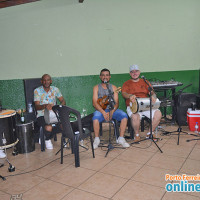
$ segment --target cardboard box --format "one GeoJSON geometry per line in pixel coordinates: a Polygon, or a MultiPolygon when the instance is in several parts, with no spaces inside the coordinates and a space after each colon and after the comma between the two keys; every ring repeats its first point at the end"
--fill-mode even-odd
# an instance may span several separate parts
{"type": "Polygon", "coordinates": [[[200,110],[191,110],[191,108],[189,108],[187,112],[187,120],[190,132],[191,131],[195,131],[195,126],[197,121],[198,122],[198,126],[199,126],[198,130],[200,133],[200,110]]]}

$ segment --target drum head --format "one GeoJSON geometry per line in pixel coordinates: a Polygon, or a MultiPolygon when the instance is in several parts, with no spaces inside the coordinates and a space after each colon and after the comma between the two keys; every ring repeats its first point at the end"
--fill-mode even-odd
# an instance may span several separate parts
{"type": "Polygon", "coordinates": [[[132,103],[131,101],[130,104],[130,108],[133,114],[137,113],[138,111],[138,104],[136,100],[132,103]]]}
{"type": "Polygon", "coordinates": [[[16,115],[16,111],[14,110],[2,110],[0,113],[0,118],[5,118],[10,117],[16,115]]]}

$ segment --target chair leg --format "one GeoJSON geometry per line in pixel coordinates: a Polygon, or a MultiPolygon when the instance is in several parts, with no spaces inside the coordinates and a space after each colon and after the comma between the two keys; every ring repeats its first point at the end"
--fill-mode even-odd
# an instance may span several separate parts
{"type": "Polygon", "coordinates": [[[41,150],[42,152],[45,151],[45,139],[44,132],[42,126],[40,128],[40,136],[41,146],[41,150]]]}
{"type": "Polygon", "coordinates": [[[118,121],[116,120],[112,120],[115,122],[113,123],[114,125],[115,136],[117,140],[119,136],[119,128],[118,121]]]}
{"type": "Polygon", "coordinates": [[[81,135],[77,134],[76,134],[74,138],[74,149],[75,163],[75,167],[80,167],[80,163],[79,152],[79,136],[81,135]]]}
{"type": "Polygon", "coordinates": [[[131,124],[131,118],[128,118],[128,131],[130,134],[130,139],[134,139],[134,130],[131,124]]]}
{"type": "Polygon", "coordinates": [[[91,146],[92,150],[93,158],[95,158],[94,152],[93,141],[92,135],[90,131],[90,136],[91,146]]]}
{"type": "Polygon", "coordinates": [[[61,136],[61,164],[63,164],[63,148],[64,140],[63,136],[61,136]]]}
{"type": "Polygon", "coordinates": [[[71,153],[74,154],[74,142],[75,144],[74,139],[72,139],[70,144],[71,146],[71,153]]]}
{"type": "Polygon", "coordinates": [[[141,132],[144,132],[144,117],[142,117],[141,122],[141,132]]]}
{"type": "Polygon", "coordinates": [[[57,141],[57,134],[55,132],[54,137],[54,141],[57,141]]]}
{"type": "Polygon", "coordinates": [[[98,135],[102,136],[102,123],[99,123],[100,127],[99,133],[101,133],[98,135]]]}
{"type": "Polygon", "coordinates": [[[131,128],[130,133],[130,138],[133,139],[134,139],[134,132],[133,128],[131,128]]]}

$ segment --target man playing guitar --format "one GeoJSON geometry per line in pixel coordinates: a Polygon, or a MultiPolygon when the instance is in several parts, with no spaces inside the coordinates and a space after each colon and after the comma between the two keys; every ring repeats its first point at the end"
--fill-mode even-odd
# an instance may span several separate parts
{"type": "Polygon", "coordinates": [[[93,105],[96,110],[93,115],[93,125],[95,137],[93,145],[95,150],[98,146],[100,143],[99,134],[99,130],[100,126],[99,123],[105,121],[103,120],[109,121],[109,119],[116,119],[117,121],[121,121],[120,126],[120,135],[117,141],[120,144],[124,147],[126,147],[126,148],[130,146],[126,141],[124,138],[124,135],[127,124],[127,121],[128,117],[126,113],[119,109],[118,110],[119,103],[117,90],[116,86],[113,85],[109,83],[111,77],[110,72],[108,69],[102,69],[100,73],[100,75],[101,83],[93,87],[93,105]],[[109,104],[108,100],[109,90],[111,91],[114,101],[114,109],[109,112],[108,105],[109,104]]]}
{"type": "MultiPolygon", "coordinates": [[[[130,108],[130,102],[134,103],[136,101],[136,97],[139,98],[145,98],[149,97],[149,93],[148,86],[145,82],[144,80],[139,78],[140,74],[139,66],[135,65],[131,65],[133,66],[130,66],[130,73],[131,79],[125,82],[122,87],[122,96],[126,99],[127,113],[128,115],[131,119],[131,123],[135,133],[135,140],[136,142],[140,141],[139,130],[140,124],[140,120],[142,116],[143,115],[149,118],[150,118],[150,110],[146,111],[135,113],[132,112],[130,108]]],[[[152,109],[152,130],[153,132],[158,125],[161,119],[162,115],[159,109],[152,109]]],[[[153,105],[156,101],[156,95],[152,90],[152,103],[153,105]]],[[[147,138],[150,134],[150,130],[147,134],[147,138]]]]}

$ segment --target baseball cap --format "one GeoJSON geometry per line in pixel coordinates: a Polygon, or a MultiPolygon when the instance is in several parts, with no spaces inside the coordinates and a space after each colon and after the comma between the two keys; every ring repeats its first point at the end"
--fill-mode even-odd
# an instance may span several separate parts
{"type": "Polygon", "coordinates": [[[140,70],[138,65],[131,65],[129,69],[130,73],[132,70],[140,70]]]}

